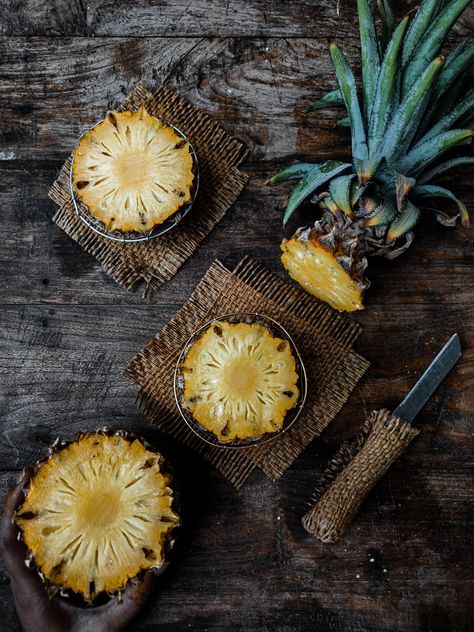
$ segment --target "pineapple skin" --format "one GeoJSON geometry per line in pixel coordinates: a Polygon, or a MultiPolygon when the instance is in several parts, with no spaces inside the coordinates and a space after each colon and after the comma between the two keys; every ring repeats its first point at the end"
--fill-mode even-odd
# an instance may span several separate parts
{"type": "MultiPolygon", "coordinates": [[[[49,451],[47,457],[37,462],[25,493],[25,500],[15,513],[14,520],[19,528],[19,537],[28,549],[25,564],[29,567],[36,567],[48,593],[52,597],[59,593],[63,596],[73,594],[82,598],[86,604],[92,605],[96,598],[105,593],[110,597],[119,596],[129,582],[135,583],[141,581],[144,571],[162,569],[168,565],[168,557],[175,540],[174,531],[181,523],[178,513],[179,507],[179,500],[170,468],[161,455],[150,448],[145,441],[129,432],[100,430],[100,431],[77,435],[72,441],[56,441],[49,451]],[[45,535],[45,528],[40,532],[32,526],[33,502],[38,500],[36,481],[41,486],[48,474],[45,470],[56,465],[55,461],[72,448],[78,448],[82,442],[95,442],[99,440],[120,442],[122,451],[125,443],[130,445],[128,462],[138,455],[142,459],[146,457],[142,467],[146,473],[158,468],[162,493],[159,497],[166,525],[163,530],[158,548],[142,550],[145,560],[128,573],[104,573],[99,582],[92,581],[88,575],[91,565],[82,572],[75,572],[65,581],[62,565],[52,566],[44,552],[39,550],[45,535]]],[[[86,526],[99,532],[107,530],[107,512],[111,510],[106,498],[107,484],[102,487],[105,494],[102,502],[93,502],[90,519],[86,521],[86,526]],[[104,519],[101,525],[101,514],[104,519]]]]}

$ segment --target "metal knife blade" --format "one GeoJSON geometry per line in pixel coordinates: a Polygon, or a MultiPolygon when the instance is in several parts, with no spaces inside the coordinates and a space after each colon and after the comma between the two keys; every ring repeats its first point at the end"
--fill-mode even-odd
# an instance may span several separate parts
{"type": "Polygon", "coordinates": [[[462,351],[458,334],[454,334],[437,355],[414,386],[394,411],[395,415],[408,422],[412,422],[415,417],[438,387],[462,355],[462,351]]]}

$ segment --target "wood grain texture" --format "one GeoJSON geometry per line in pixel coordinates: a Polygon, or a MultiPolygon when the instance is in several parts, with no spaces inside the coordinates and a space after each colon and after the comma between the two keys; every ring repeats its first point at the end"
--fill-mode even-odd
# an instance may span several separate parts
{"type": "MultiPolygon", "coordinates": [[[[335,3],[314,0],[291,4],[281,0],[169,1],[0,0],[0,179],[2,243],[0,258],[0,501],[23,467],[40,458],[54,438],[101,426],[126,427],[141,433],[170,457],[182,483],[186,524],[172,567],[162,579],[159,592],[131,629],[137,632],[160,630],[310,632],[316,629],[332,632],[466,632],[471,629],[474,612],[467,596],[472,593],[472,424],[474,404],[474,316],[473,229],[442,229],[426,214],[417,230],[418,238],[409,252],[394,262],[375,260],[368,270],[372,284],[365,311],[354,317],[365,327],[357,348],[372,362],[370,372],[321,440],[313,443],[276,486],[257,474],[238,492],[199,458],[152,429],[134,407],[135,388],[119,375],[123,367],[186,300],[215,257],[231,268],[246,253],[263,260],[270,270],[284,275],[278,259],[282,210],[289,188],[267,189],[263,181],[283,164],[303,158],[347,157],[347,131],[333,128],[338,112],[304,113],[319,93],[336,86],[326,50],[327,39],[336,35],[358,69],[353,2],[342,0],[339,20],[335,3]],[[137,80],[152,88],[165,80],[249,146],[252,155],[245,167],[252,179],[238,202],[180,273],[155,296],[153,304],[143,304],[139,294],[128,294],[107,277],[96,263],[49,221],[54,208],[46,193],[60,166],[82,132],[125,95],[137,80]],[[463,358],[417,419],[421,434],[371,493],[345,539],[328,547],[309,537],[299,523],[318,477],[341,440],[354,434],[370,409],[396,406],[435,353],[454,331],[459,331],[464,349],[463,358]]],[[[6,632],[19,632],[4,568],[0,570],[0,628],[6,632]]],[[[474,209],[472,170],[459,174],[453,186],[469,206],[474,209]]],[[[455,41],[472,33],[472,8],[456,30],[455,41]]]]}
{"type": "MultiPolygon", "coordinates": [[[[191,2],[187,0],[90,0],[86,2],[79,0],[0,0],[0,34],[29,36],[44,35],[49,37],[68,36],[153,36],[166,37],[223,36],[312,37],[316,35],[329,39],[336,33],[341,36],[351,36],[356,15],[356,4],[351,0],[332,0],[325,2],[318,0],[300,0],[296,2],[281,0],[198,0],[191,2]]],[[[399,13],[411,11],[418,3],[412,0],[405,2],[398,0],[391,3],[399,13]]],[[[456,27],[457,33],[462,33],[469,29],[472,12],[466,12],[456,27]]]]}

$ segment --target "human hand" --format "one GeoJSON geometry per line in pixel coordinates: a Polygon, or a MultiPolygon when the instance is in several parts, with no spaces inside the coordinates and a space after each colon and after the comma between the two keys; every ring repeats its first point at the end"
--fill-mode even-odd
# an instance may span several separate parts
{"type": "MultiPolygon", "coordinates": [[[[5,564],[11,578],[11,584],[16,610],[24,632],[118,632],[125,630],[127,626],[140,610],[156,587],[158,574],[150,571],[146,573],[142,582],[138,584],[129,584],[124,592],[122,604],[113,598],[104,605],[93,607],[80,607],[69,602],[66,598],[56,597],[50,598],[36,570],[28,568],[25,564],[27,552],[25,544],[18,540],[19,529],[13,522],[14,511],[24,499],[24,489],[33,473],[26,469],[19,483],[11,489],[5,500],[4,510],[0,526],[0,546],[5,564]]],[[[159,575],[165,569],[164,565],[160,570],[159,575]]]]}

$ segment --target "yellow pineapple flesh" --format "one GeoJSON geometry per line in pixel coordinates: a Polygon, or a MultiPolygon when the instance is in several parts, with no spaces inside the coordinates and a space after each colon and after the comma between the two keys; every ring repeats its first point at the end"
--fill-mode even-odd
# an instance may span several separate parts
{"type": "Polygon", "coordinates": [[[159,567],[163,563],[172,530],[180,521],[173,507],[173,492],[170,486],[170,477],[163,472],[163,460],[160,455],[147,449],[139,440],[129,440],[119,435],[108,436],[101,432],[82,436],[52,454],[48,460],[39,464],[30,482],[25,501],[14,517],[21,530],[24,541],[38,569],[48,584],[80,594],[88,601],[92,601],[99,593],[119,591],[142,570],[159,567]]]}
{"type": "Polygon", "coordinates": [[[180,368],[184,379],[184,405],[192,414],[195,420],[223,442],[260,437],[266,433],[275,433],[282,429],[287,414],[296,404],[299,398],[298,377],[296,361],[288,341],[273,335],[267,327],[260,323],[230,322],[218,320],[212,323],[190,348],[180,368]]]}
{"type": "Polygon", "coordinates": [[[303,287],[306,291],[340,311],[354,311],[364,309],[363,300],[363,289],[339,263],[331,250],[319,243],[318,239],[301,239],[296,236],[283,242],[281,246],[283,253],[281,259],[290,276],[303,287]]]}
{"type": "Polygon", "coordinates": [[[173,130],[142,108],[136,112],[110,112],[104,120],[83,136],[73,154],[73,183],[76,194],[87,207],[90,213],[104,224],[108,230],[131,231],[147,231],[161,224],[191,200],[191,193],[194,177],[192,156],[189,143],[173,130]]]}

